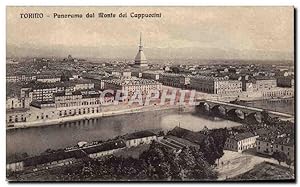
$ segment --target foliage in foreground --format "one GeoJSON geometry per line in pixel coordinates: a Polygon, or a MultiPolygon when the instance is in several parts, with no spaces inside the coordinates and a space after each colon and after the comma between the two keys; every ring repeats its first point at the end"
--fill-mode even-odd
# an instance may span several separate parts
{"type": "Polygon", "coordinates": [[[69,169],[64,171],[64,173],[60,176],[60,180],[85,180],[83,181],[94,180],[212,180],[217,178],[217,174],[212,169],[210,165],[205,161],[202,153],[195,148],[183,148],[180,153],[175,153],[167,149],[157,142],[153,142],[148,150],[142,153],[138,159],[130,158],[132,157],[127,158],[112,156],[104,157],[98,160],[91,160],[87,162],[79,169],[75,171],[69,169]]]}

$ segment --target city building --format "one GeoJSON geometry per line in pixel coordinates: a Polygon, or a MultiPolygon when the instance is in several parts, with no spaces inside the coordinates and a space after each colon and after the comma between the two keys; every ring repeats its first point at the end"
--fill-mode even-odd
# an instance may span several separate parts
{"type": "Polygon", "coordinates": [[[30,105],[31,99],[28,97],[20,98],[16,96],[14,97],[7,97],[6,100],[6,109],[24,108],[28,108],[30,105]]]}
{"type": "Polygon", "coordinates": [[[290,98],[294,97],[294,92],[295,92],[294,88],[284,88],[276,87],[278,88],[274,88],[270,90],[265,90],[261,91],[262,95],[262,99],[266,99],[279,98],[281,99],[286,98],[290,98]]]}
{"type": "Polygon", "coordinates": [[[32,91],[32,101],[52,101],[54,97],[53,98],[53,93],[57,93],[60,88],[63,90],[63,85],[61,84],[51,83],[36,82],[26,85],[21,89],[21,95],[22,93],[22,92],[26,92],[29,88],[31,93],[32,91]]]}
{"type": "Polygon", "coordinates": [[[248,149],[253,148],[256,146],[256,140],[258,137],[258,135],[254,135],[254,134],[250,132],[246,132],[240,133],[235,132],[234,134],[230,135],[229,139],[228,137],[225,143],[224,148],[225,149],[238,152],[242,152],[248,149]]]}
{"type": "Polygon", "coordinates": [[[101,96],[100,98],[101,93],[100,91],[94,90],[90,90],[86,91],[75,91],[72,93],[66,93],[64,92],[55,94],[55,102],[56,108],[67,107],[71,107],[78,106],[76,107],[85,106],[91,106],[96,105],[94,106],[105,104],[107,104],[108,101],[112,101],[114,97],[113,96],[113,95],[106,94],[103,99],[101,96]]]}
{"type": "Polygon", "coordinates": [[[200,131],[201,132],[196,132],[186,129],[176,126],[175,128],[168,132],[168,137],[171,137],[169,138],[174,139],[170,136],[174,136],[176,137],[175,139],[182,143],[187,145],[189,146],[198,147],[203,144],[207,137],[204,133],[200,131]]]}
{"type": "Polygon", "coordinates": [[[132,76],[132,72],[127,70],[116,68],[118,69],[109,69],[105,71],[107,73],[112,76],[118,77],[129,78],[132,76]]]}
{"type": "Polygon", "coordinates": [[[264,90],[270,90],[277,87],[277,82],[275,78],[269,77],[250,77],[246,75],[242,77],[242,91],[249,92],[258,92],[264,90]]]}
{"type": "Polygon", "coordinates": [[[37,75],[36,77],[36,81],[40,82],[49,83],[59,82],[61,81],[61,77],[57,75],[48,75],[44,74],[42,75],[37,75]]]}
{"type": "Polygon", "coordinates": [[[29,108],[19,108],[15,109],[7,109],[6,112],[6,120],[8,127],[10,123],[14,123],[23,122],[29,121],[28,120],[30,116],[30,112],[29,108]]]}
{"type": "Polygon", "coordinates": [[[53,101],[54,99],[54,95],[55,93],[66,92],[71,92],[83,90],[89,90],[94,89],[94,84],[92,81],[83,79],[77,79],[75,80],[63,82],[41,82],[35,81],[37,82],[31,82],[23,86],[21,90],[21,98],[23,94],[25,96],[28,91],[32,97],[32,101],[53,101]]]}
{"type": "Polygon", "coordinates": [[[71,93],[69,92],[63,92],[53,93],[53,100],[49,100],[41,101],[35,100],[31,102],[31,109],[27,108],[7,109],[6,116],[7,122],[8,124],[20,122],[44,121],[50,119],[58,119],[64,117],[80,115],[89,114],[93,114],[100,113],[102,109],[102,105],[109,105],[113,103],[114,99],[114,95],[110,94],[105,94],[105,96],[101,98],[101,92],[94,90],[85,90],[81,91],[75,91],[71,93]]]}
{"type": "Polygon", "coordinates": [[[188,88],[197,90],[198,91],[207,93],[223,95],[227,95],[238,94],[242,92],[242,82],[237,80],[229,80],[229,77],[212,77],[196,75],[197,76],[190,76],[190,83],[188,86],[188,88]]]}
{"type": "Polygon", "coordinates": [[[35,100],[31,102],[30,106],[32,106],[40,109],[51,108],[55,107],[55,102],[53,100],[41,101],[35,100]]]}
{"type": "Polygon", "coordinates": [[[102,99],[101,95],[101,92],[95,90],[91,90],[89,91],[76,91],[71,94],[59,93],[55,95],[55,104],[58,112],[58,116],[61,117],[78,115],[85,114],[90,114],[99,113],[101,110],[101,106],[105,104],[105,105],[112,104],[114,100],[114,96],[106,94],[102,99]]]}
{"type": "Polygon", "coordinates": [[[121,72],[119,71],[115,71],[117,70],[109,69],[111,70],[106,70],[107,73],[113,76],[121,77],[119,76],[121,76],[121,72]]]}
{"type": "Polygon", "coordinates": [[[57,108],[66,107],[77,106],[81,106],[82,102],[82,95],[80,91],[73,91],[75,92],[69,93],[62,92],[54,94],[55,107],[57,108]]]}
{"type": "Polygon", "coordinates": [[[6,75],[6,82],[13,82],[11,83],[20,82],[28,82],[36,80],[36,75],[26,74],[10,74],[6,75]]]}
{"type": "Polygon", "coordinates": [[[73,91],[81,90],[85,90],[94,89],[94,84],[91,80],[81,79],[75,79],[71,81],[67,82],[69,83],[64,83],[67,84],[68,87],[74,87],[74,90],[73,91]]]}
{"type": "Polygon", "coordinates": [[[114,140],[116,141],[111,141],[102,143],[94,146],[88,147],[83,149],[84,152],[87,153],[90,158],[98,158],[103,156],[110,155],[116,152],[125,148],[126,148],[126,144],[125,144],[124,140],[114,140]]]}
{"type": "Polygon", "coordinates": [[[286,87],[293,88],[294,86],[294,76],[280,76],[282,77],[278,77],[277,80],[277,86],[280,87],[286,87]]]}
{"type": "Polygon", "coordinates": [[[158,81],[160,77],[159,74],[160,73],[154,72],[146,71],[148,72],[143,72],[142,74],[142,78],[146,79],[150,79],[158,81]]]}
{"type": "Polygon", "coordinates": [[[69,147],[64,149],[57,150],[52,152],[46,153],[36,156],[19,159],[14,158],[7,160],[6,168],[7,172],[26,171],[32,172],[49,170],[50,169],[78,163],[80,160],[88,157],[94,159],[105,156],[110,155],[127,147],[131,147],[136,146],[143,144],[150,144],[153,140],[157,140],[157,136],[153,133],[149,131],[141,131],[130,134],[124,135],[125,139],[121,139],[102,142],[95,141],[90,143],[82,142],[83,144],[79,146],[80,142],[79,141],[78,146],[69,147]]]}
{"type": "Polygon", "coordinates": [[[170,73],[163,73],[161,74],[160,75],[159,82],[160,82],[164,85],[175,87],[182,88],[186,88],[190,83],[190,77],[186,76],[186,75],[170,73]]]}
{"type": "Polygon", "coordinates": [[[124,138],[126,141],[126,147],[134,147],[143,144],[150,144],[153,140],[157,140],[157,137],[155,133],[148,131],[141,131],[133,133],[124,136],[124,138]]]}
{"type": "Polygon", "coordinates": [[[264,136],[266,137],[261,137],[257,138],[256,143],[256,150],[258,153],[272,156],[274,152],[284,152],[288,159],[289,159],[293,161],[294,159],[294,138],[291,136],[282,136],[272,137],[264,136]]]}
{"type": "Polygon", "coordinates": [[[79,159],[80,159],[87,156],[86,155],[82,150],[78,149],[70,151],[63,151],[63,150],[52,153],[43,154],[18,160],[9,160],[6,166],[7,171],[10,172],[21,171],[26,170],[30,172],[44,171],[47,170],[54,168],[63,166],[77,163],[79,159]]]}
{"type": "Polygon", "coordinates": [[[112,90],[116,91],[118,90],[122,91],[122,93],[128,92],[128,96],[132,96],[135,92],[139,92],[144,96],[146,96],[149,92],[151,90],[157,90],[161,91],[162,87],[162,84],[158,82],[153,80],[136,78],[133,78],[129,79],[120,79],[104,80],[102,81],[104,90],[112,90]]]}
{"type": "Polygon", "coordinates": [[[143,73],[138,71],[133,71],[132,74],[132,76],[134,76],[138,78],[142,78],[143,73]]]}
{"type": "Polygon", "coordinates": [[[13,161],[15,162],[11,162],[6,165],[6,170],[9,172],[13,172],[20,171],[24,170],[24,162],[22,161],[13,161]]]}
{"type": "Polygon", "coordinates": [[[127,78],[131,78],[131,72],[129,71],[122,71],[122,75],[121,73],[122,77],[127,78]]]}

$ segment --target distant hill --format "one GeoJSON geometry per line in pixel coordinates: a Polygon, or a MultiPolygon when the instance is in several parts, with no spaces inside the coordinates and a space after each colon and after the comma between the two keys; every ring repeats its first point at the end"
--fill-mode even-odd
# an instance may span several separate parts
{"type": "MultiPolygon", "coordinates": [[[[251,60],[255,59],[258,60],[274,60],[278,61],[289,60],[293,60],[294,56],[294,53],[275,51],[247,50],[226,49],[206,48],[179,48],[181,47],[173,48],[149,48],[145,47],[144,50],[147,60],[158,59],[188,59],[192,60],[199,59],[209,59],[215,60],[219,59],[230,60],[238,60],[236,59],[251,60]]],[[[60,57],[65,57],[69,54],[73,54],[71,55],[78,58],[118,58],[131,59],[133,60],[137,52],[138,48],[137,46],[110,46],[88,47],[81,47],[75,46],[69,47],[57,45],[58,46],[39,46],[27,45],[21,46],[11,45],[7,44],[7,56],[16,57],[24,57],[28,56],[37,57],[53,56],[60,57]]]]}

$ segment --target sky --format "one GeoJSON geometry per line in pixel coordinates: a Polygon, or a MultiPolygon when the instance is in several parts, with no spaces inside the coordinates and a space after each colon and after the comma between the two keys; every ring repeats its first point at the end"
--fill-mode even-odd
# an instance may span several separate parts
{"type": "Polygon", "coordinates": [[[52,56],[65,56],[70,55],[84,57],[111,58],[134,58],[139,45],[139,33],[143,32],[143,42],[147,58],[200,58],[207,59],[211,58],[240,59],[293,59],[294,47],[294,7],[7,7],[7,55],[20,56],[37,56],[41,55],[52,56]],[[109,18],[57,19],[53,18],[53,13],[64,14],[80,14],[93,13],[97,14],[102,12],[119,14],[127,12],[128,16],[131,12],[138,13],[161,13],[161,18],[146,18],[142,19],[132,18],[109,18]],[[45,15],[42,19],[21,19],[20,13],[41,12],[45,15]]]}

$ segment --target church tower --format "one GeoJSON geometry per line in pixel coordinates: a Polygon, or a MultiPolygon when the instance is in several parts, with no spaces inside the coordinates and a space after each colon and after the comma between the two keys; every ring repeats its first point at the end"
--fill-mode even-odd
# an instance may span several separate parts
{"type": "Polygon", "coordinates": [[[148,66],[146,57],[145,56],[143,51],[142,38],[142,33],[140,33],[140,41],[139,50],[135,58],[135,66],[138,67],[146,67],[148,66]]]}

